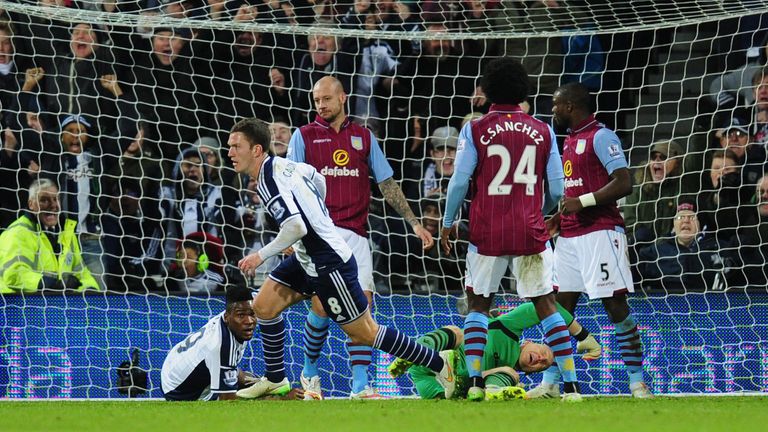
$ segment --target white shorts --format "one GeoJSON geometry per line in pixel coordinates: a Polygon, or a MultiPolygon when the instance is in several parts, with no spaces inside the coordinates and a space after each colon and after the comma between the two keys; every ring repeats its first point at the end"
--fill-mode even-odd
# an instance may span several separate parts
{"type": "Polygon", "coordinates": [[[633,282],[628,259],[626,235],[622,232],[610,230],[602,230],[575,237],[569,238],[559,237],[555,246],[555,279],[560,292],[586,292],[590,299],[612,297],[617,291],[634,292],[633,282]]]}
{"type": "Polygon", "coordinates": [[[351,249],[357,263],[358,271],[358,280],[361,287],[364,291],[374,292],[375,290],[373,277],[372,254],[368,238],[363,237],[352,231],[341,227],[336,227],[337,231],[351,249]]]}
{"type": "Polygon", "coordinates": [[[542,296],[553,292],[553,252],[548,246],[545,251],[535,255],[521,256],[485,256],[471,250],[467,252],[466,265],[465,287],[470,288],[475,295],[481,295],[487,297],[498,291],[501,280],[507,269],[511,270],[516,282],[518,297],[525,298],[533,298],[542,296]]]}

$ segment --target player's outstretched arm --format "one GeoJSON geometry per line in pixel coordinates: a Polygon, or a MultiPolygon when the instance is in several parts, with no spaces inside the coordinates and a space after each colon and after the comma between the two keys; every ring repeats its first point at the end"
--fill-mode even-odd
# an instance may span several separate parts
{"type": "Polygon", "coordinates": [[[402,191],[393,178],[390,177],[379,183],[379,187],[386,202],[396,210],[406,221],[412,228],[415,234],[421,239],[424,250],[429,250],[434,244],[434,240],[431,235],[422,225],[411,209],[402,191]]]}

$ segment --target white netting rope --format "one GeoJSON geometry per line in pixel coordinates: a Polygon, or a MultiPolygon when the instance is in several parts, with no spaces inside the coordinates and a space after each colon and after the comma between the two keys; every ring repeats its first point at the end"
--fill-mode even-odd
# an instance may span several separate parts
{"type": "MultiPolygon", "coordinates": [[[[725,2],[713,0],[697,0],[677,1],[673,4],[663,1],[630,0],[618,5],[592,5],[556,8],[557,12],[546,12],[538,28],[536,23],[527,22],[521,15],[519,20],[499,24],[492,28],[479,28],[472,31],[459,31],[433,34],[391,30],[386,32],[387,39],[420,40],[457,40],[516,39],[545,34],[550,37],[608,34],[620,31],[643,31],[675,26],[694,25],[717,22],[727,19],[757,14],[768,10],[768,0],[745,0],[737,2],[725,2]],[[560,30],[560,26],[570,26],[569,30],[560,30]]],[[[323,26],[273,23],[276,19],[269,17],[256,18],[253,22],[237,22],[224,19],[206,19],[178,18],[156,13],[162,6],[146,9],[152,14],[109,13],[93,9],[104,7],[98,2],[83,8],[66,8],[11,2],[3,0],[0,4],[3,10],[48,19],[54,18],[67,21],[88,23],[96,25],[112,25],[142,27],[194,28],[218,30],[253,31],[302,36],[331,34],[341,37],[373,38],[382,36],[381,30],[359,30],[339,27],[333,24],[345,15],[311,15],[312,22],[318,17],[324,22],[323,26]]],[[[475,23],[487,23],[491,17],[450,19],[461,14],[451,1],[445,1],[446,11],[427,12],[443,16],[441,21],[448,25],[471,25],[475,23]]],[[[207,13],[208,6],[197,9],[191,8],[187,12],[202,11],[207,13]]],[[[530,4],[539,3],[546,9],[546,1],[531,1],[530,4]]],[[[297,11],[302,11],[302,7],[292,7],[297,11]]],[[[432,2],[440,6],[442,0],[432,2]]],[[[500,11],[489,7],[489,11],[500,11]]]]}

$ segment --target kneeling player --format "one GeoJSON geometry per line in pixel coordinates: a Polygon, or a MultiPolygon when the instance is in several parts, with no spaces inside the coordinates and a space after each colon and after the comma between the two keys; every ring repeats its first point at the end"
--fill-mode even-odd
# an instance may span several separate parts
{"type": "Polygon", "coordinates": [[[170,350],[163,364],[161,372],[161,385],[166,400],[173,401],[216,400],[236,399],[235,392],[249,384],[249,378],[237,366],[242,359],[247,342],[253,337],[256,320],[251,304],[252,298],[251,291],[243,287],[233,286],[226,291],[226,310],[210,319],[207,324],[197,331],[189,335],[170,350]]]}
{"type": "MultiPolygon", "coordinates": [[[[540,321],[533,303],[526,303],[508,313],[489,320],[488,337],[482,360],[483,377],[486,385],[485,400],[523,398],[526,392],[517,386],[519,379],[518,370],[528,373],[542,372],[554,363],[554,356],[550,347],[546,345],[527,341],[519,343],[523,330],[539,325],[540,321]]],[[[465,349],[462,330],[455,326],[447,326],[428,333],[417,341],[436,350],[455,349],[457,353],[456,386],[454,397],[465,397],[471,383],[470,376],[465,365],[465,349]]],[[[443,397],[442,387],[436,381],[433,373],[427,369],[410,363],[398,358],[389,367],[390,373],[396,377],[407,371],[411,377],[420,397],[424,399],[438,399],[443,397]]],[[[600,358],[601,348],[593,336],[589,335],[578,344],[578,352],[585,352],[584,358],[595,359],[600,358]]],[[[562,314],[571,334],[575,336],[582,332],[582,327],[565,309],[557,305],[558,312],[562,314]]]]}

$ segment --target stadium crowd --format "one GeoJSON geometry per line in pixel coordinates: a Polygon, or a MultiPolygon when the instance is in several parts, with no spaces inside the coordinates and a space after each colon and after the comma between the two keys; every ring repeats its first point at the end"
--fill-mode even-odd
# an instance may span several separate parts
{"type": "MultiPolygon", "coordinates": [[[[522,58],[536,93],[526,107],[533,115],[550,121],[553,91],[563,83],[579,81],[591,88],[600,120],[620,131],[626,122],[629,85],[647,64],[651,48],[640,43],[645,35],[535,37],[509,40],[369,39],[316,34],[307,36],[199,28],[103,26],[4,12],[0,24],[0,98],[2,130],[0,207],[0,293],[33,292],[43,289],[107,289],[111,291],[211,293],[230,283],[260,286],[277,259],[246,280],[235,263],[268,242],[277,231],[256,194],[256,181],[232,171],[222,144],[238,118],[257,117],[270,123],[276,153],[284,157],[292,131],[314,120],[312,88],[323,75],[337,76],[349,96],[348,111],[351,119],[369,128],[378,139],[415,214],[436,240],[461,127],[489,109],[476,81],[488,59],[501,56],[522,58]],[[64,237],[73,255],[63,269],[56,258],[65,255],[64,237]],[[62,221],[47,220],[61,211],[62,221]],[[624,54],[633,46],[631,60],[624,54]]],[[[648,290],[711,290],[766,285],[768,178],[765,174],[768,139],[768,46],[764,42],[750,62],[716,77],[696,126],[703,131],[682,142],[666,139],[648,145],[648,159],[636,170],[632,194],[623,205],[636,281],[648,290]]],[[[561,8],[588,14],[576,1],[485,2],[391,0],[246,2],[235,0],[160,0],[84,2],[40,0],[41,5],[208,20],[313,25],[323,28],[438,33],[444,32],[582,30],[595,21],[557,12],[561,8]]],[[[437,248],[422,252],[419,241],[379,196],[372,200],[369,220],[377,288],[429,292],[460,290],[464,251],[449,257],[437,248]]]]}

